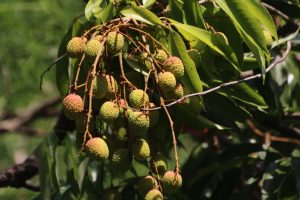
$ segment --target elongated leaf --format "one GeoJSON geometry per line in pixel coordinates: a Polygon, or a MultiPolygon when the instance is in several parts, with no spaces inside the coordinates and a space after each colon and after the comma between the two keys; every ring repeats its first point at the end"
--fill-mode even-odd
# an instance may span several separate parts
{"type": "Polygon", "coordinates": [[[100,5],[101,7],[101,5],[106,2],[103,0],[89,0],[89,1],[86,6],[85,9],[85,16],[87,20],[88,18],[88,20],[92,17],[93,13],[99,9],[101,9],[100,5]]]}
{"type": "Polygon", "coordinates": [[[184,1],[183,8],[185,12],[186,18],[186,20],[185,20],[187,23],[188,24],[204,29],[205,29],[205,23],[202,15],[202,11],[199,2],[198,4],[198,0],[187,0],[189,1],[184,1]]]}
{"type": "Polygon", "coordinates": [[[163,24],[159,18],[153,13],[149,10],[145,8],[136,6],[131,6],[129,7],[123,8],[120,12],[123,16],[131,18],[148,24],[153,25],[159,25],[163,26],[163,24]]]}
{"type": "Polygon", "coordinates": [[[152,6],[156,1],[157,0],[143,0],[143,6],[147,8],[152,6]]]}
{"type": "Polygon", "coordinates": [[[236,85],[226,89],[226,93],[234,98],[238,99],[242,101],[247,104],[258,107],[265,108],[267,107],[266,103],[263,98],[258,92],[251,88],[248,84],[244,83],[242,83],[237,85],[236,85]]]}
{"type": "Polygon", "coordinates": [[[110,3],[102,9],[99,9],[99,11],[95,11],[94,14],[94,16],[98,19],[100,19],[102,23],[105,23],[112,19],[115,14],[115,8],[113,4],[114,3],[110,3]]]}
{"type": "Polygon", "coordinates": [[[216,36],[210,32],[207,31],[193,26],[182,24],[173,20],[170,20],[171,22],[186,39],[190,41],[193,40],[197,40],[205,43],[206,44],[215,51],[219,53],[221,55],[227,60],[231,63],[235,70],[239,71],[239,66],[237,58],[232,49],[229,45],[225,44],[227,43],[219,37],[216,36]]]}
{"type": "Polygon", "coordinates": [[[256,6],[257,2],[252,2],[255,0],[247,0],[243,1],[237,0],[215,0],[218,4],[231,19],[237,28],[245,42],[254,54],[257,59],[259,63],[263,73],[265,72],[265,55],[268,60],[269,58],[269,53],[267,49],[262,31],[263,25],[265,26],[277,37],[273,27],[272,22],[269,18],[263,20],[264,25],[258,20],[257,16],[267,16],[266,11],[262,8],[253,10],[248,7],[256,7],[261,5],[257,5],[256,6]]]}

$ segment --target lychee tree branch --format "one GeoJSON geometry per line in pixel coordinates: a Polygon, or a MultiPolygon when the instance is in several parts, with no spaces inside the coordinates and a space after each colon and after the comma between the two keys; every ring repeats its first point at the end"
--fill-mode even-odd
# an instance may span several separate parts
{"type": "MultiPolygon", "coordinates": [[[[260,78],[264,75],[261,74],[256,74],[239,80],[223,83],[217,86],[202,92],[188,94],[188,95],[183,96],[180,98],[172,102],[165,105],[165,107],[170,107],[180,103],[185,99],[197,96],[203,96],[221,89],[227,87],[235,85],[252,80],[260,78]]],[[[286,49],[285,51],[280,58],[275,59],[267,68],[266,71],[266,73],[270,72],[276,65],[281,63],[285,61],[288,56],[288,55],[291,50],[291,42],[289,41],[288,40],[286,49]]],[[[164,108],[161,106],[157,106],[159,107],[151,108],[147,108],[141,109],[145,111],[159,110],[164,108]]]]}

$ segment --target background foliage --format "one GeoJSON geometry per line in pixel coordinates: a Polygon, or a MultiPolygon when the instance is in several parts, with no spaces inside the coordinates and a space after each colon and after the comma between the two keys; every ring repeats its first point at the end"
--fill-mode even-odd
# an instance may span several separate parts
{"type": "MultiPolygon", "coordinates": [[[[189,118],[179,136],[180,148],[180,159],[184,181],[182,191],[174,199],[240,199],[246,196],[250,199],[300,199],[299,151],[298,146],[287,142],[275,142],[255,134],[267,133],[276,136],[295,139],[299,139],[300,86],[299,45],[300,38],[298,34],[293,41],[293,49],[288,59],[266,75],[264,84],[260,81],[255,81],[219,91],[203,97],[205,109],[198,118],[189,118]],[[245,123],[245,119],[251,119],[257,128],[249,126],[245,123]],[[211,121],[203,124],[203,116],[211,121]]],[[[83,13],[85,4],[78,1],[48,1],[1,1],[0,6],[1,27],[0,38],[0,81],[0,110],[4,113],[14,113],[29,105],[58,95],[55,88],[54,71],[50,72],[44,82],[43,93],[39,92],[38,83],[40,74],[49,63],[55,58],[60,41],[74,16],[83,13]]],[[[221,48],[218,53],[212,53],[212,48],[205,48],[200,52],[203,58],[198,69],[205,89],[209,88],[225,81],[236,79],[240,73],[249,70],[259,73],[264,70],[264,62],[261,58],[275,57],[281,51],[281,47],[272,48],[270,56],[262,43],[262,35],[258,35],[251,43],[252,27],[246,23],[254,24],[242,18],[250,15],[265,19],[265,17],[257,15],[257,9],[241,9],[242,13],[233,9],[240,1],[226,1],[228,5],[221,4],[225,1],[216,1],[224,11],[208,5],[202,8],[202,16],[191,12],[191,8],[201,9],[188,4],[184,7],[177,0],[170,0],[171,17],[179,22],[204,28],[206,22],[218,31],[225,33],[233,50],[221,48]],[[243,33],[250,33],[248,40],[243,38],[248,47],[237,39],[243,33]],[[249,54],[242,54],[250,49],[258,60],[242,58],[252,56],[249,54]],[[221,22],[219,18],[229,15],[232,21],[225,19],[221,22]],[[240,32],[234,30],[233,25],[240,27],[240,32]]],[[[40,199],[50,195],[59,199],[82,199],[101,194],[99,180],[104,180],[103,185],[108,186],[110,177],[106,177],[99,169],[106,165],[94,162],[87,166],[89,161],[85,158],[78,157],[74,145],[74,135],[69,135],[60,146],[55,136],[49,136],[43,143],[44,157],[40,183],[44,184],[40,199]],[[88,176],[84,176],[86,171],[88,176]]],[[[20,162],[25,155],[18,159],[11,159],[21,152],[30,153],[42,138],[20,136],[15,133],[1,135],[2,160],[0,168],[8,167],[16,161],[20,162]]],[[[290,22],[298,23],[299,1],[267,0],[266,3],[278,7],[290,17],[291,21],[275,18],[276,26],[281,39],[297,30],[290,22]]],[[[91,8],[100,1],[89,1],[86,10],[86,16],[102,21],[110,19],[111,12],[101,12],[91,8]]],[[[37,195],[26,191],[1,190],[2,199],[26,199],[37,195]]],[[[200,40],[205,40],[204,33],[190,31],[190,27],[173,22],[173,24],[184,37],[196,39],[202,33],[200,40]]],[[[150,15],[140,14],[139,10],[125,9],[121,13],[126,16],[141,16],[146,22],[157,23],[150,15]]],[[[133,178],[136,174],[128,173],[124,179],[131,177],[128,181],[129,185],[123,189],[122,196],[133,195],[133,178]]],[[[50,132],[54,119],[44,119],[33,124],[37,127],[50,132]]],[[[145,169],[137,164],[136,172],[140,176],[144,175],[145,169]]],[[[210,41],[201,41],[196,44],[190,44],[200,49],[210,41]]],[[[222,48],[224,42],[216,38],[215,44],[222,48]]],[[[180,43],[174,43],[172,51],[176,52],[176,47],[180,49],[180,43]]],[[[173,32],[174,42],[178,36],[173,32]]],[[[152,1],[143,1],[147,5],[152,1]]],[[[170,160],[170,167],[175,165],[170,160]]]]}

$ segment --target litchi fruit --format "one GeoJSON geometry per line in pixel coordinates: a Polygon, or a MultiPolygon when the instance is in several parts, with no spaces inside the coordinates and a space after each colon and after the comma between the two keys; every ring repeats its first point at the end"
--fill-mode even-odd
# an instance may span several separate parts
{"type": "Polygon", "coordinates": [[[146,132],[149,127],[150,123],[149,116],[146,114],[142,112],[135,111],[131,111],[127,114],[129,114],[128,119],[129,127],[131,131],[132,134],[136,136],[141,136],[145,135],[146,132]]]}
{"type": "Polygon", "coordinates": [[[176,79],[174,75],[170,72],[163,72],[158,74],[158,83],[160,87],[163,91],[167,91],[175,89],[176,85],[176,79]]]}
{"type": "Polygon", "coordinates": [[[173,194],[177,192],[180,188],[182,184],[182,178],[180,174],[177,174],[173,171],[167,171],[164,175],[161,181],[162,181],[162,185],[164,193],[169,194],[173,194]]]}
{"type": "Polygon", "coordinates": [[[141,161],[143,161],[147,159],[150,155],[150,148],[148,142],[144,139],[139,139],[135,140],[131,147],[132,153],[135,159],[141,161]]]}
{"type": "Polygon", "coordinates": [[[149,98],[147,94],[147,93],[140,89],[136,89],[132,91],[129,96],[129,103],[131,107],[135,108],[139,108],[143,107],[143,106],[148,104],[149,100],[149,98]]]}
{"type": "Polygon", "coordinates": [[[123,35],[115,31],[108,33],[106,43],[107,41],[107,45],[109,52],[113,53],[117,53],[121,51],[124,45],[124,39],[123,35]]]}
{"type": "Polygon", "coordinates": [[[68,56],[72,58],[76,58],[81,56],[83,54],[86,40],[85,38],[77,37],[73,37],[68,43],[66,49],[67,47],[67,52],[68,56]]]}
{"type": "Polygon", "coordinates": [[[157,173],[158,171],[158,174],[163,175],[166,171],[168,167],[167,161],[165,157],[165,155],[164,157],[161,153],[157,153],[159,154],[154,155],[151,160],[150,163],[150,165],[152,172],[157,173]]]}
{"type": "Polygon", "coordinates": [[[95,57],[99,54],[98,53],[102,54],[104,50],[104,49],[100,41],[96,39],[92,39],[88,41],[85,46],[84,51],[85,55],[89,58],[97,58],[95,57]]]}
{"type": "Polygon", "coordinates": [[[107,95],[114,94],[116,93],[118,89],[118,85],[116,81],[113,76],[109,75],[101,74],[97,76],[96,77],[94,80],[93,90],[93,94],[95,98],[100,99],[106,96],[107,95]]]}
{"type": "Polygon", "coordinates": [[[116,172],[119,173],[123,173],[125,172],[131,167],[132,163],[132,156],[129,150],[124,148],[118,148],[113,154],[111,160],[112,169],[116,172]]]}
{"type": "Polygon", "coordinates": [[[107,159],[109,155],[109,150],[106,142],[102,139],[98,137],[97,137],[90,139],[86,142],[85,147],[86,150],[89,155],[93,158],[99,160],[107,159]]]}
{"type": "Polygon", "coordinates": [[[149,191],[146,195],[144,199],[147,200],[163,200],[163,196],[161,192],[157,189],[153,189],[149,191]]]}
{"type": "Polygon", "coordinates": [[[106,122],[112,122],[118,118],[119,116],[119,109],[118,105],[110,101],[107,101],[101,106],[99,115],[102,120],[106,122]]]}
{"type": "Polygon", "coordinates": [[[160,62],[163,63],[168,57],[167,53],[163,50],[159,49],[159,51],[158,49],[155,55],[155,59],[160,62]]]}
{"type": "Polygon", "coordinates": [[[173,56],[170,57],[166,60],[165,61],[163,65],[163,67],[165,70],[170,72],[174,74],[174,76],[178,79],[182,78],[184,75],[184,66],[180,58],[173,56]]]}
{"type": "Polygon", "coordinates": [[[69,119],[73,120],[79,117],[81,112],[83,111],[84,107],[84,103],[81,97],[80,96],[73,93],[66,96],[63,101],[63,109],[64,113],[69,119]]]}
{"type": "Polygon", "coordinates": [[[145,197],[148,192],[152,189],[156,189],[158,186],[158,184],[155,178],[149,175],[148,175],[144,177],[139,180],[137,185],[138,191],[141,196],[141,197],[145,197]]]}

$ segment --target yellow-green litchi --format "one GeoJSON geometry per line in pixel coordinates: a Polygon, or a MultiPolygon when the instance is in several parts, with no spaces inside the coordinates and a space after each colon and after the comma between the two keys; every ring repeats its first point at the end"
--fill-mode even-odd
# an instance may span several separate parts
{"type": "Polygon", "coordinates": [[[150,155],[150,148],[148,142],[144,139],[136,139],[133,143],[131,147],[132,153],[135,159],[141,161],[143,161],[147,159],[150,155]]]}
{"type": "Polygon", "coordinates": [[[149,175],[148,175],[144,177],[139,180],[137,185],[138,191],[141,197],[145,197],[146,195],[150,190],[158,188],[158,184],[155,178],[149,175]]]}
{"type": "Polygon", "coordinates": [[[73,37],[68,43],[66,49],[67,49],[67,53],[69,57],[73,58],[77,58],[81,56],[82,56],[82,55],[84,51],[85,46],[86,38],[77,37],[73,37]]]}
{"type": "Polygon", "coordinates": [[[139,89],[136,89],[132,91],[129,96],[129,103],[131,107],[136,108],[140,108],[145,106],[143,105],[147,105],[149,101],[149,96],[148,98],[147,92],[146,94],[143,90],[139,89]]]}
{"type": "Polygon", "coordinates": [[[112,122],[117,119],[118,119],[119,115],[119,111],[120,109],[118,105],[110,101],[104,102],[100,109],[100,114],[99,112],[100,119],[101,119],[105,122],[112,122]]]}
{"type": "Polygon", "coordinates": [[[165,60],[165,61],[162,67],[166,71],[168,71],[174,74],[174,76],[178,79],[182,78],[184,75],[184,67],[183,63],[180,58],[179,58],[175,56],[172,56],[165,60]]]}
{"type": "Polygon", "coordinates": [[[89,156],[90,156],[94,159],[100,160],[107,159],[109,156],[109,150],[107,144],[102,138],[96,137],[88,140],[85,145],[85,149],[89,156]]]}
{"type": "Polygon", "coordinates": [[[114,54],[120,52],[122,49],[124,45],[124,36],[116,31],[112,31],[114,32],[109,32],[107,36],[107,40],[106,41],[109,52],[114,54]]]}

